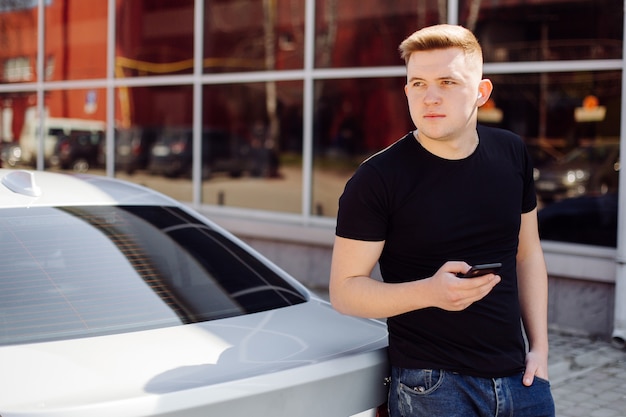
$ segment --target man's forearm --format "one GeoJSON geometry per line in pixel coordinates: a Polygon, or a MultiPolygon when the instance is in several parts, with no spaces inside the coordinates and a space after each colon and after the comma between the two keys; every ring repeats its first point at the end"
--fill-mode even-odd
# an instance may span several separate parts
{"type": "Polygon", "coordinates": [[[523,323],[529,342],[529,346],[531,350],[538,350],[547,354],[548,349],[547,326],[548,294],[548,289],[547,274],[542,254],[540,252],[531,258],[518,261],[518,277],[519,297],[523,323]]]}

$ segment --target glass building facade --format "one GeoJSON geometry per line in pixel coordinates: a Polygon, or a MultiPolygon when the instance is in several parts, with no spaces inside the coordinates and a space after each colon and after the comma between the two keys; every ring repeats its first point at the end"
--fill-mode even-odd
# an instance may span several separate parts
{"type": "Polygon", "coordinates": [[[523,136],[535,159],[542,236],[545,240],[615,248],[618,241],[619,151],[624,120],[624,2],[614,0],[218,0],[0,0],[0,65],[0,135],[3,166],[55,170],[75,170],[116,177],[140,183],[197,206],[215,207],[232,215],[331,227],[345,182],[363,159],[394,142],[413,128],[403,92],[405,69],[396,48],[407,35],[423,26],[444,22],[464,25],[475,32],[485,51],[485,76],[494,82],[494,94],[478,115],[481,123],[509,129],[523,136]]]}

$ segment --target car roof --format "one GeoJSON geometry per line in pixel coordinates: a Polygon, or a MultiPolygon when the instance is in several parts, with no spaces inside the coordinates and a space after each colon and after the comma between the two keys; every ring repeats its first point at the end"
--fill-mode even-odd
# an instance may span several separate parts
{"type": "Polygon", "coordinates": [[[181,206],[181,204],[170,198],[147,188],[132,183],[100,176],[80,174],[69,174],[32,170],[20,170],[0,169],[0,208],[50,206],[107,205],[160,205],[181,206]]]}

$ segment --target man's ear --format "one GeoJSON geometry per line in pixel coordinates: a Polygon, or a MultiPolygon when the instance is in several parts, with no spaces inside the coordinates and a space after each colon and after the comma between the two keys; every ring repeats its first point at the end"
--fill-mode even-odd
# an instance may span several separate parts
{"type": "Polygon", "coordinates": [[[482,79],[479,83],[477,101],[477,106],[481,106],[486,103],[490,96],[493,90],[493,86],[492,82],[488,79],[482,79]]]}

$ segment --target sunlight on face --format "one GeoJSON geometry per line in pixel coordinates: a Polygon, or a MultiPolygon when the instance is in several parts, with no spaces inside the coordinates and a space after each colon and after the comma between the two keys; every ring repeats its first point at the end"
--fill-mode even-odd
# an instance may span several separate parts
{"type": "MultiPolygon", "coordinates": [[[[412,53],[407,64],[407,82],[405,90],[412,119],[420,134],[429,138],[441,140],[454,139],[470,135],[475,136],[476,116],[476,109],[482,102],[482,98],[479,93],[483,85],[481,64],[477,60],[466,56],[461,48],[446,48],[412,53]]],[[[491,92],[490,88],[481,95],[486,96],[491,92]]]]}

